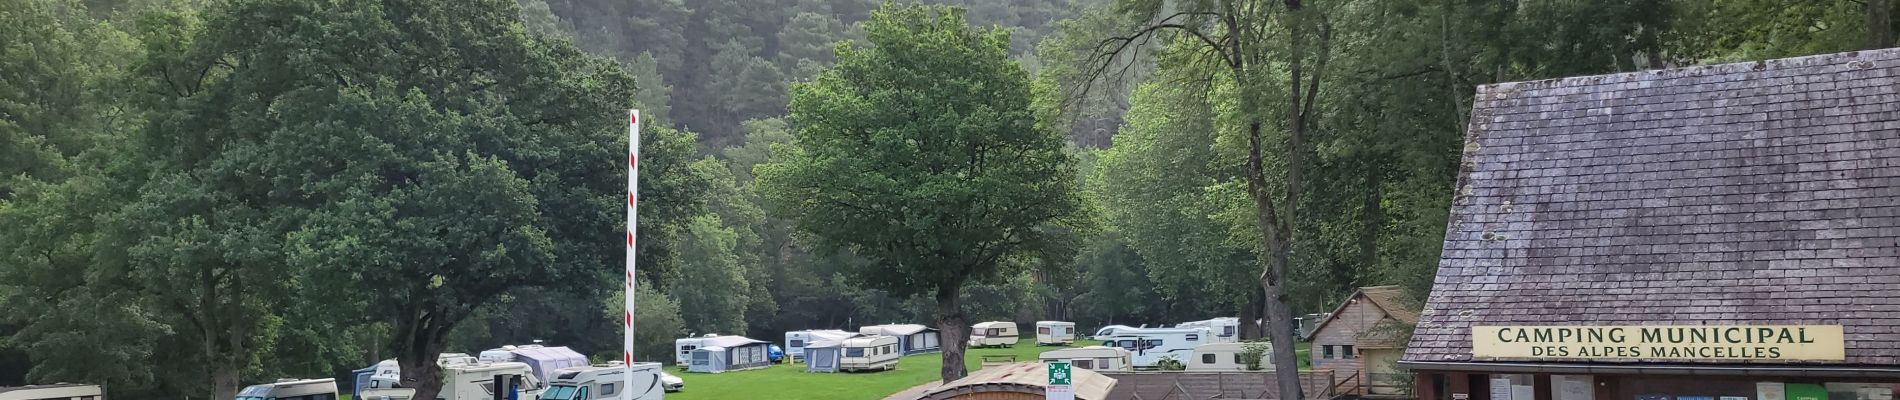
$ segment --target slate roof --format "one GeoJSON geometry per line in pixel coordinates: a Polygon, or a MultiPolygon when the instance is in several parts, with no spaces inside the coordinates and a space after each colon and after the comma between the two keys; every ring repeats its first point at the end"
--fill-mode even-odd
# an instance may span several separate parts
{"type": "Polygon", "coordinates": [[[1840,324],[1845,327],[1846,364],[1900,366],[1900,172],[1900,48],[1753,62],[1480,86],[1477,91],[1439,270],[1404,361],[1423,362],[1470,361],[1470,325],[1840,324]]]}

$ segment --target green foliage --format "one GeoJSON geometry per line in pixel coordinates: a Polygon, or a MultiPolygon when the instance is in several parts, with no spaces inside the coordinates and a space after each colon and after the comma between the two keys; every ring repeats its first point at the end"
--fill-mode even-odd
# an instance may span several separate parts
{"type": "Polygon", "coordinates": [[[1249,371],[1255,371],[1262,370],[1262,364],[1269,350],[1268,343],[1264,342],[1249,342],[1243,346],[1243,350],[1237,354],[1243,363],[1244,368],[1249,371]]]}
{"type": "Polygon", "coordinates": [[[672,279],[675,283],[671,292],[680,305],[686,328],[689,332],[732,334],[743,333],[747,300],[750,295],[744,269],[736,259],[735,234],[723,224],[717,216],[696,217],[684,228],[680,249],[683,262],[676,276],[672,279]]]}
{"type": "Polygon", "coordinates": [[[1186,369],[1185,364],[1181,361],[1170,355],[1161,357],[1156,363],[1156,369],[1164,371],[1180,371],[1186,369]]]}

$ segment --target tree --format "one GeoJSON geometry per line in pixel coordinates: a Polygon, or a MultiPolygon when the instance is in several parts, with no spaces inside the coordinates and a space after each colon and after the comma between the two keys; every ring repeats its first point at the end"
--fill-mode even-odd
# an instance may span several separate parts
{"type": "Polygon", "coordinates": [[[1003,258],[1036,252],[1052,244],[1044,225],[1073,217],[1080,209],[1062,140],[1033,110],[1029,75],[1008,58],[1008,34],[1001,30],[971,30],[957,9],[937,7],[887,6],[872,16],[865,29],[872,48],[841,47],[837,65],[793,89],[790,118],[798,130],[794,152],[760,169],[759,183],[775,208],[826,249],[845,249],[875,261],[870,267],[853,271],[863,283],[888,290],[894,295],[932,294],[945,346],[941,378],[948,382],[965,376],[963,356],[970,327],[959,301],[964,284],[1008,275],[1003,258]]]}
{"type": "Polygon", "coordinates": [[[678,271],[671,289],[672,297],[677,300],[687,330],[694,334],[713,333],[739,334],[745,331],[746,309],[751,293],[745,270],[736,258],[735,233],[723,224],[717,216],[705,215],[693,219],[684,229],[680,251],[683,262],[678,271]]]}

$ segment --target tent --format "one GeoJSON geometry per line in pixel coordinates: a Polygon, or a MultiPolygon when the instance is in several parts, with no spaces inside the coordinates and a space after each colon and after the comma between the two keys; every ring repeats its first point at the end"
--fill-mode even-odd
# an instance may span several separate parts
{"type": "Polygon", "coordinates": [[[589,366],[589,359],[585,356],[564,346],[562,347],[526,347],[513,350],[515,361],[528,364],[539,381],[545,383],[551,380],[551,374],[557,370],[573,367],[589,366]]]}
{"type": "Polygon", "coordinates": [[[941,351],[941,337],[938,329],[916,324],[890,324],[886,325],[865,326],[858,329],[860,333],[871,335],[887,335],[897,337],[903,354],[908,355],[941,351]]]}
{"type": "Polygon", "coordinates": [[[806,372],[838,372],[842,351],[843,338],[837,340],[821,340],[808,343],[805,348],[806,372]]]}
{"type": "Polygon", "coordinates": [[[764,368],[770,366],[768,343],[740,336],[719,336],[704,339],[703,345],[690,353],[688,372],[716,373],[749,369],[764,368]]]}

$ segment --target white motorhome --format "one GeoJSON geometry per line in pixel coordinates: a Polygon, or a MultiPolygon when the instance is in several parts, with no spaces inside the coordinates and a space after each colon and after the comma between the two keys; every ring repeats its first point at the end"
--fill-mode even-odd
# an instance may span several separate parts
{"type": "Polygon", "coordinates": [[[703,346],[706,339],[718,337],[718,334],[705,334],[700,336],[676,339],[675,344],[676,365],[680,367],[686,367],[690,365],[691,352],[703,346]]]}
{"type": "Polygon", "coordinates": [[[1087,346],[1078,348],[1068,348],[1048,351],[1040,354],[1039,359],[1044,362],[1055,361],[1067,361],[1075,367],[1097,371],[1132,371],[1132,359],[1130,351],[1117,347],[1097,346],[1087,346]]]}
{"type": "Polygon", "coordinates": [[[1186,364],[1196,346],[1206,344],[1212,334],[1205,328],[1126,328],[1114,330],[1113,335],[1097,337],[1104,346],[1119,347],[1130,351],[1134,368],[1140,369],[1156,367],[1161,359],[1170,358],[1186,364]]]}
{"type": "Polygon", "coordinates": [[[1209,343],[1233,343],[1238,341],[1238,335],[1239,323],[1238,318],[1227,317],[1197,321],[1186,322],[1176,325],[1177,328],[1206,328],[1212,333],[1213,337],[1208,340],[1209,343]]]}
{"type": "Polygon", "coordinates": [[[805,348],[813,342],[830,340],[835,341],[859,335],[858,333],[839,330],[804,330],[800,331],[790,331],[785,334],[785,344],[784,349],[785,355],[795,361],[803,361],[805,354],[805,348]]]}
{"type": "Polygon", "coordinates": [[[551,379],[550,374],[555,370],[589,365],[587,357],[564,346],[550,347],[537,344],[518,346],[506,346],[481,352],[478,358],[480,362],[515,362],[527,364],[532,370],[534,376],[538,382],[546,382],[551,379]]]}
{"type": "Polygon", "coordinates": [[[662,380],[661,363],[649,362],[634,363],[630,369],[618,362],[602,365],[570,368],[557,370],[546,391],[541,394],[539,400],[583,400],[604,399],[627,400],[662,400],[666,391],[679,388],[667,388],[668,384],[662,380]],[[629,384],[629,370],[633,378],[629,384]]]}
{"type": "MultiPolygon", "coordinates": [[[[1193,371],[1247,371],[1247,365],[1243,356],[1248,345],[1255,345],[1266,347],[1268,343],[1214,343],[1198,346],[1193,349],[1193,357],[1186,362],[1186,370],[1193,371]]],[[[1272,352],[1264,347],[1259,355],[1258,363],[1260,370],[1267,371],[1274,370],[1270,357],[1272,352]]]]}
{"type": "Polygon", "coordinates": [[[324,379],[282,379],[274,383],[253,385],[240,390],[235,399],[240,400],[334,400],[338,398],[338,393],[335,379],[326,378],[324,379]]]}
{"type": "Polygon", "coordinates": [[[1099,328],[1098,331],[1091,337],[1097,340],[1102,340],[1101,338],[1112,336],[1119,330],[1136,329],[1132,327],[1124,325],[1109,325],[1099,328]]]}
{"type": "Polygon", "coordinates": [[[972,326],[971,336],[968,341],[970,347],[1013,347],[1019,336],[1017,325],[1013,322],[1003,321],[991,321],[976,324],[972,326]]]}
{"type": "MultiPolygon", "coordinates": [[[[438,395],[440,399],[459,400],[477,400],[492,399],[496,386],[494,377],[498,375],[513,376],[511,384],[502,390],[512,390],[520,394],[519,398],[529,399],[545,390],[544,383],[537,375],[530,364],[519,362],[497,362],[485,361],[459,353],[446,353],[438,357],[438,363],[443,369],[443,384],[438,395]]],[[[378,364],[375,376],[356,393],[357,397],[398,400],[406,400],[401,391],[381,390],[394,389],[395,384],[400,378],[400,366],[393,360],[386,360],[378,364]]]]}
{"type": "Polygon", "coordinates": [[[1074,342],[1077,332],[1074,322],[1054,321],[1036,321],[1037,345],[1067,345],[1074,342]]]}
{"type": "Polygon", "coordinates": [[[74,384],[53,384],[49,385],[33,385],[17,387],[0,387],[0,400],[100,400],[104,398],[102,387],[98,385],[74,384]]]}
{"type": "Polygon", "coordinates": [[[881,335],[855,337],[843,340],[841,344],[842,355],[839,361],[839,369],[845,371],[891,370],[896,368],[901,354],[899,348],[899,341],[896,337],[881,335]]]}

